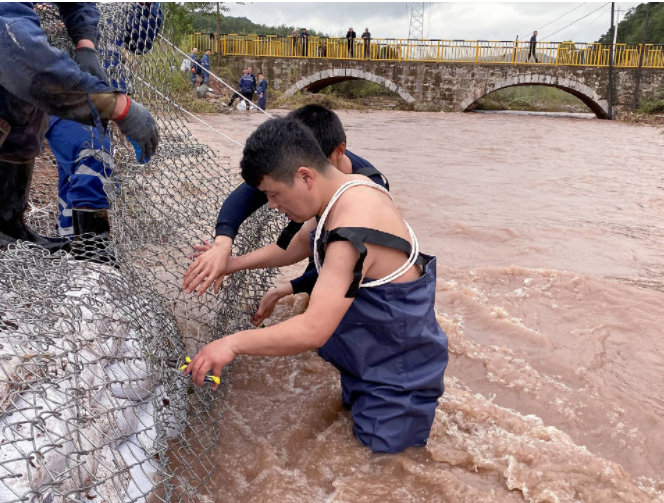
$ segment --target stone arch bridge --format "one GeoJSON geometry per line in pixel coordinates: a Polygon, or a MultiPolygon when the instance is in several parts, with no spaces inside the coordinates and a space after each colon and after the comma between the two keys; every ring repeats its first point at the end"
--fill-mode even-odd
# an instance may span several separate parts
{"type": "MultiPolygon", "coordinates": [[[[425,105],[432,104],[446,111],[464,111],[483,96],[502,88],[525,85],[540,85],[558,88],[577,96],[600,118],[608,118],[608,67],[515,65],[503,64],[479,64],[308,59],[247,56],[227,56],[227,62],[238,76],[244,67],[252,67],[255,74],[263,71],[271,87],[290,95],[300,92],[310,92],[315,93],[328,86],[341,81],[361,79],[372,81],[392,90],[408,102],[425,105]]],[[[631,109],[635,84],[636,68],[614,68],[614,110],[618,112],[631,109]]],[[[664,95],[664,69],[642,69],[642,74],[639,95],[641,100],[653,99],[664,95]]]]}

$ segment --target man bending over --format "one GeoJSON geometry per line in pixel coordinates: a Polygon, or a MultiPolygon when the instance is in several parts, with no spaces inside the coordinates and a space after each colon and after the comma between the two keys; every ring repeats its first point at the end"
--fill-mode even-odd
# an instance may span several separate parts
{"type": "MultiPolygon", "coordinates": [[[[200,296],[214,283],[215,294],[219,292],[227,268],[233,241],[242,223],[254,212],[268,202],[267,197],[259,189],[243,183],[226,198],[220,210],[216,227],[216,237],[213,245],[207,244],[194,246],[198,256],[185,273],[183,287],[187,293],[195,292],[200,296]]],[[[304,106],[289,113],[287,118],[299,121],[307,127],[313,134],[323,152],[333,166],[345,174],[360,174],[383,186],[389,190],[389,184],[384,176],[368,161],[346,150],[346,135],[341,122],[336,113],[322,106],[313,104],[304,106]]],[[[317,277],[316,269],[310,266],[303,275],[281,288],[272,290],[266,294],[260,304],[256,320],[258,325],[281,297],[294,293],[311,293],[317,277]]],[[[283,231],[276,245],[285,250],[290,240],[301,227],[301,223],[291,222],[283,231]]]]}
{"type": "Polygon", "coordinates": [[[202,387],[207,371],[217,375],[238,355],[283,356],[318,349],[319,355],[340,370],[343,405],[351,410],[354,432],[359,441],[376,452],[396,453],[411,446],[424,445],[429,435],[439,397],[443,394],[443,374],[447,364],[447,338],[434,319],[435,258],[419,253],[415,235],[396,209],[388,192],[363,176],[344,174],[332,166],[309,131],[299,122],[287,119],[273,119],[260,126],[247,141],[240,164],[244,181],[266,194],[270,207],[301,223],[309,221],[291,241],[285,253],[274,253],[270,246],[231,259],[230,270],[280,267],[296,263],[312,254],[319,274],[306,312],[271,327],[240,332],[215,341],[203,347],[184,372],[191,373],[195,383],[202,387]],[[315,237],[310,247],[310,233],[316,225],[315,237]]]}

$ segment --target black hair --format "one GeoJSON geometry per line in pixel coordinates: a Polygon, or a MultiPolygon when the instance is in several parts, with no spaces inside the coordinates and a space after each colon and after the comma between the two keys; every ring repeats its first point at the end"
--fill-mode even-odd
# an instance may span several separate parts
{"type": "Polygon", "coordinates": [[[243,152],[243,156],[240,162],[241,174],[247,184],[256,187],[260,184],[264,176],[269,176],[275,180],[291,185],[298,168],[304,166],[314,169],[324,174],[328,171],[329,162],[321,150],[312,133],[301,123],[295,120],[287,118],[275,118],[267,121],[260,125],[247,140],[243,152]]]}
{"type": "Polygon", "coordinates": [[[265,75],[261,72],[260,71],[258,75],[265,75]]]}
{"type": "Polygon", "coordinates": [[[336,113],[320,105],[314,104],[310,104],[290,112],[286,117],[289,119],[297,120],[304,124],[313,134],[325,156],[329,157],[339,145],[346,142],[346,135],[341,122],[336,113]]]}

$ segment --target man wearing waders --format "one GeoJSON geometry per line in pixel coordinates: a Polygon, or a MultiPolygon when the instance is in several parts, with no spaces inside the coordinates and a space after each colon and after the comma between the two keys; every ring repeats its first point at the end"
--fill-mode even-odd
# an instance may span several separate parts
{"type": "Polygon", "coordinates": [[[291,242],[285,255],[272,255],[269,246],[232,259],[231,271],[291,265],[312,254],[320,274],[305,313],[273,326],[229,335],[205,346],[183,372],[191,375],[197,385],[202,386],[207,372],[217,375],[239,355],[285,356],[317,349],[320,356],[341,371],[342,404],[351,411],[354,435],[374,452],[397,453],[409,447],[426,445],[439,399],[443,392],[443,375],[448,361],[447,338],[435,320],[434,304],[436,285],[435,258],[421,253],[414,233],[400,215],[388,192],[363,176],[345,175],[330,165],[311,134],[301,123],[287,119],[272,119],[261,125],[247,140],[240,165],[245,183],[258,188],[267,195],[270,206],[297,222],[308,222],[291,242]]]}
{"type": "Polygon", "coordinates": [[[134,141],[140,151],[141,161],[150,158],[157,149],[158,135],[156,122],[145,108],[109,86],[97,75],[104,75],[95,47],[98,37],[99,12],[95,5],[81,3],[57,4],[61,17],[76,48],[75,62],[64,52],[50,46],[31,5],[18,3],[0,3],[0,66],[0,174],[0,246],[14,243],[18,240],[31,241],[51,251],[69,248],[69,240],[65,238],[49,238],[38,235],[25,225],[24,219],[36,156],[42,152],[49,114],[103,129],[109,119],[115,121],[121,132],[134,141]]]}

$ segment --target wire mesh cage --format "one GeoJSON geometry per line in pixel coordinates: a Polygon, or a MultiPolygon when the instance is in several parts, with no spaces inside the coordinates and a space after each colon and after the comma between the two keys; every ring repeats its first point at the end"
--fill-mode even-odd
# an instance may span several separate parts
{"type": "MultiPolygon", "coordinates": [[[[101,176],[108,199],[111,231],[102,247],[95,236],[76,236],[71,248],[84,247],[85,253],[48,253],[42,248],[21,241],[0,251],[0,502],[199,502],[215,469],[211,452],[222,442],[217,425],[222,408],[214,405],[215,398],[222,398],[229,371],[222,378],[221,392],[195,386],[178,370],[184,359],[212,340],[249,327],[250,313],[273,280],[275,271],[248,271],[229,276],[220,295],[185,296],[180,284],[190,261],[191,245],[210,235],[221,202],[242,181],[227,159],[195,139],[171,93],[171,80],[182,58],[168,41],[168,9],[155,3],[99,4],[101,15],[99,49],[110,83],[147,108],[158,122],[160,139],[158,153],[146,164],[138,164],[133,146],[110,125],[107,146],[96,147],[92,139],[86,146],[105,167],[101,176]]],[[[57,222],[66,205],[58,199],[58,161],[48,147],[36,162],[27,215],[28,224],[43,235],[63,234],[57,222]]],[[[234,243],[234,253],[243,253],[272,241],[284,222],[264,207],[246,221],[234,243]]],[[[36,8],[51,45],[71,53],[73,48],[56,9],[46,5],[36,8]]]]}

